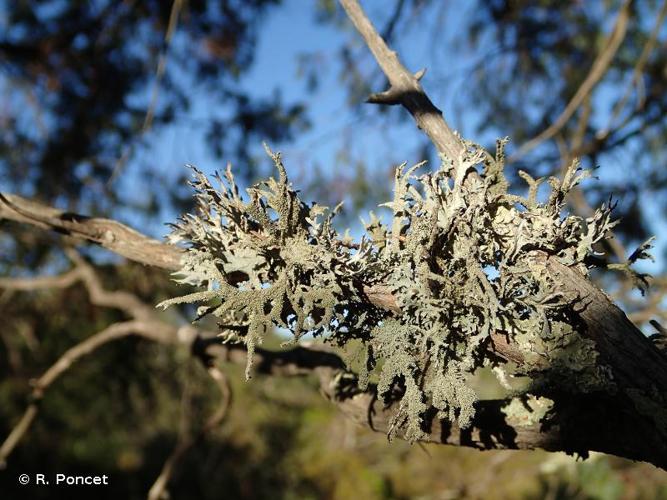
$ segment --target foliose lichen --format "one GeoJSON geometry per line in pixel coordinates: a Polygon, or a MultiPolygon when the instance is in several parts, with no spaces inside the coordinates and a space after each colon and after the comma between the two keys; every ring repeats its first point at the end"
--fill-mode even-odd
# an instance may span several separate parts
{"type": "Polygon", "coordinates": [[[389,227],[373,214],[358,244],[335,230],[331,222],[337,210],[304,203],[289,183],[280,155],[269,152],[280,175],[247,189],[247,197],[241,197],[229,166],[216,189],[200,171],[193,169],[197,213],[184,215],[173,227],[169,242],[188,245],[181,270],[177,273],[179,281],[203,287],[207,290],[165,301],[159,306],[186,303],[199,303],[198,318],[211,314],[220,319],[221,328],[247,344],[248,356],[247,374],[250,378],[254,348],[274,326],[290,329],[296,341],[307,331],[343,348],[353,342],[364,344],[361,385],[376,377],[378,396],[397,408],[389,434],[401,429],[409,440],[420,439],[431,407],[441,419],[457,420],[461,428],[472,424],[477,396],[465,379],[479,367],[500,362],[488,353],[492,332],[516,340],[536,362],[527,361],[528,371],[560,370],[564,381],[586,372],[594,382],[584,390],[595,390],[605,377],[595,362],[595,350],[580,350],[585,343],[573,328],[574,304],[560,295],[546,272],[526,257],[539,251],[588,273],[588,258],[615,223],[611,219],[611,206],[604,205],[587,218],[564,214],[566,194],[589,174],[574,162],[561,180],[549,177],[550,194],[546,202],[538,200],[538,189],[543,180],[519,172],[528,185],[527,197],[508,193],[509,184],[503,174],[505,140],[500,140],[494,156],[470,142],[458,159],[443,158],[439,170],[416,176],[417,165],[409,169],[397,167],[393,201],[384,205],[394,212],[389,227]],[[370,302],[365,287],[387,286],[400,306],[390,311],[370,302]],[[541,356],[557,362],[538,363],[541,356]]]}

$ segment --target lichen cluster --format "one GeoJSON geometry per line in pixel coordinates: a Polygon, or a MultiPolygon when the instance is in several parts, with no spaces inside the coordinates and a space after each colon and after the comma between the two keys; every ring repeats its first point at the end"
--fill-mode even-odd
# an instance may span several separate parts
{"type": "Polygon", "coordinates": [[[610,219],[610,206],[603,206],[587,219],[563,213],[567,193],[588,174],[574,163],[561,180],[549,177],[550,195],[541,203],[537,193],[542,180],[520,173],[529,185],[527,197],[510,194],[503,172],[503,141],[498,142],[495,156],[470,143],[458,159],[443,159],[440,169],[417,177],[416,167],[396,169],[394,200],[384,205],[394,212],[389,227],[372,214],[364,235],[357,244],[348,236],[338,234],[331,224],[335,211],[301,201],[289,183],[280,156],[269,151],[280,176],[249,188],[245,198],[240,195],[229,167],[217,190],[202,173],[193,168],[197,214],[183,216],[173,229],[170,242],[188,244],[179,281],[208,288],[204,291],[172,299],[159,304],[199,303],[198,318],[211,313],[219,318],[224,331],[247,344],[249,377],[254,348],[272,327],[289,328],[296,340],[308,331],[340,346],[362,342],[364,356],[359,381],[363,387],[374,376],[379,397],[397,406],[390,433],[401,429],[410,440],[422,438],[427,414],[457,421],[462,428],[472,424],[476,395],[465,379],[480,366],[499,363],[491,348],[492,333],[514,341],[525,350],[527,371],[545,370],[538,358],[546,356],[566,380],[591,370],[592,380],[605,379],[594,361],[595,354],[576,333],[575,305],[561,296],[545,271],[530,258],[537,253],[548,254],[587,273],[587,259],[614,223],[610,219]],[[398,307],[384,308],[372,303],[365,291],[376,286],[390,290],[398,307]]]}

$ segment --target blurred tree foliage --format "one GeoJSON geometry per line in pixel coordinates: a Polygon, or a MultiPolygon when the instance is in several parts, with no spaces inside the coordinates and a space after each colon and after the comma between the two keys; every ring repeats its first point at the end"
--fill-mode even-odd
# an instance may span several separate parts
{"type": "Polygon", "coordinates": [[[185,119],[197,91],[205,91],[211,106],[225,107],[227,115],[213,120],[208,125],[207,137],[216,154],[247,161],[249,144],[264,139],[276,141],[291,137],[294,131],[305,124],[302,105],[284,106],[279,95],[266,102],[251,101],[238,84],[238,79],[251,66],[262,20],[281,0],[141,1],[29,1],[3,2],[3,28],[0,37],[0,81],[4,89],[0,136],[0,173],[10,189],[27,191],[48,202],[63,196],[68,200],[86,201],[88,210],[98,210],[97,200],[86,193],[88,183],[106,183],[117,169],[132,158],[124,158],[143,139],[142,131],[185,119]],[[144,98],[159,86],[160,100],[144,98]],[[165,72],[157,69],[165,56],[165,72]]]}
{"type": "MultiPolygon", "coordinates": [[[[204,93],[212,108],[221,110],[205,124],[205,136],[213,153],[244,166],[242,173],[248,181],[256,175],[249,148],[262,140],[282,141],[291,138],[294,132],[307,126],[303,104],[284,105],[278,92],[269,100],[251,100],[237,81],[252,64],[261,21],[281,0],[143,1],[29,1],[3,2],[0,17],[0,87],[3,91],[0,119],[0,174],[4,190],[25,194],[49,203],[56,202],[73,211],[111,215],[121,206],[145,215],[156,215],[162,207],[189,203],[189,194],[163,183],[164,173],[157,166],[139,162],[135,175],[156,189],[144,191],[140,201],[113,186],[126,165],[136,159],[143,145],[163,127],[187,119],[194,97],[204,93]]],[[[50,246],[29,244],[16,247],[13,243],[26,237],[19,228],[12,238],[0,238],[6,259],[12,262],[22,261],[33,269],[48,258],[50,246]]]]}
{"type": "Polygon", "coordinates": [[[602,2],[499,0],[484,2],[472,21],[469,36],[470,43],[477,45],[484,43],[481,33],[492,36],[497,45],[497,50],[474,70],[475,85],[471,86],[471,95],[482,113],[480,125],[506,131],[517,147],[544,131],[556,120],[589,75],[597,57],[604,51],[617,16],[624,3],[628,3],[629,19],[622,43],[599,82],[558,134],[518,161],[516,166],[541,175],[552,174],[562,162],[563,148],[573,150],[589,167],[600,166],[599,182],[590,184],[591,204],[601,203],[612,193],[621,200],[617,216],[623,218],[618,230],[629,242],[645,241],[651,230],[647,226],[645,195],[653,195],[663,214],[667,208],[667,175],[664,167],[667,160],[667,122],[663,119],[667,108],[667,65],[665,3],[652,0],[628,2],[606,0],[602,2]],[[634,175],[627,175],[627,171],[615,175],[605,164],[620,164],[633,169],[634,175]],[[657,28],[657,38],[649,45],[657,28]],[[650,50],[645,61],[643,51],[650,50]],[[628,90],[627,102],[622,100],[628,90]]]}
{"type": "MultiPolygon", "coordinates": [[[[308,125],[308,102],[286,105],[278,94],[258,103],[238,82],[251,65],[263,22],[281,0],[137,1],[19,0],[0,2],[0,89],[0,187],[86,213],[111,215],[129,202],[109,182],[115,171],[134,161],[149,134],[184,119],[201,92],[220,113],[204,126],[213,154],[244,167],[253,165],[250,149],[260,140],[288,141],[308,125]],[[152,103],[158,65],[164,56],[169,61],[158,81],[160,99],[152,103]],[[177,23],[171,40],[167,36],[171,17],[177,23]]],[[[308,379],[242,381],[240,370],[228,368],[234,389],[233,405],[224,425],[188,454],[169,487],[174,498],[328,498],[667,498],[667,477],[653,467],[600,456],[583,463],[541,453],[484,453],[446,447],[416,447],[356,430],[321,399],[308,379]]],[[[94,491],[100,497],[143,498],[176,441],[183,421],[196,430],[215,406],[218,396],[202,368],[188,352],[127,338],[107,346],[81,362],[50,389],[34,427],[0,474],[1,496],[20,499],[25,493],[15,481],[20,472],[109,474],[112,486],[94,491]]],[[[555,120],[581,85],[610,32],[621,1],[482,0],[466,3],[474,15],[461,19],[458,45],[483,54],[466,76],[460,106],[476,108],[484,140],[508,134],[516,147],[543,131],[555,120]]],[[[588,184],[594,196],[602,199],[612,192],[622,195],[623,237],[628,243],[646,237],[646,207],[638,202],[650,193],[663,214],[667,207],[666,131],[667,83],[664,27],[609,135],[601,135],[632,77],[663,6],[654,0],[638,0],[630,4],[630,19],[624,41],[602,80],[560,133],[515,163],[535,175],[554,174],[561,166],[563,151],[576,143],[590,166],[612,160],[633,169],[633,176],[602,172],[600,182],[588,184]]],[[[90,305],[80,285],[68,289],[29,293],[0,293],[0,315],[7,320],[0,336],[0,430],[5,437],[25,408],[30,379],[41,374],[64,350],[122,317],[90,305]]],[[[63,268],[56,237],[0,222],[0,271],[4,276],[63,268]]],[[[457,2],[399,0],[379,3],[383,35],[398,46],[415,31],[456,14],[457,2]]],[[[331,190],[313,173],[314,198],[348,193],[355,211],[386,197],[389,175],[378,182],[366,164],[349,156],[347,148],[340,155],[351,167],[331,190]]],[[[150,304],[177,294],[165,273],[125,263],[100,269],[108,289],[131,290],[150,304]]],[[[357,107],[370,91],[381,90],[385,83],[349,31],[349,40],[337,55],[350,106],[357,107]]],[[[163,188],[136,210],[150,216],[164,204],[186,203],[187,191],[160,183],[160,172],[141,164],[138,173],[163,188]]],[[[313,12],[320,22],[348,29],[334,0],[320,0],[313,12]]],[[[314,93],[318,83],[318,59],[304,48],[304,73],[314,93]]],[[[30,489],[35,498],[90,496],[90,490],[30,489]]],[[[406,120],[401,110],[371,108],[368,120],[406,120]]],[[[434,54],[447,50],[445,39],[433,38],[429,50],[434,54]]],[[[431,154],[419,143],[417,157],[431,154]]],[[[255,174],[251,167],[243,173],[250,180],[255,174]]],[[[428,68],[437,80],[439,68],[428,68]]]]}

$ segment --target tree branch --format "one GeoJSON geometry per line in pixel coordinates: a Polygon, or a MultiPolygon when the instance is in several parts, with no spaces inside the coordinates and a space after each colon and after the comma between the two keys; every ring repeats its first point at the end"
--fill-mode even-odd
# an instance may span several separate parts
{"type": "Polygon", "coordinates": [[[81,358],[108,343],[135,333],[145,326],[133,321],[113,324],[66,351],[41,377],[34,382],[31,394],[31,401],[20,421],[12,430],[0,447],[0,468],[3,468],[9,455],[29,429],[37,414],[39,402],[43,397],[44,393],[56,379],[60,377],[70,366],[81,358]]]}
{"type": "Polygon", "coordinates": [[[103,307],[110,307],[126,311],[133,318],[146,320],[155,318],[155,312],[154,308],[146,304],[133,294],[123,291],[107,291],[102,285],[97,274],[92,266],[85,261],[75,250],[70,249],[66,249],[67,255],[75,264],[80,277],[88,292],[91,303],[103,307]]]}
{"type": "MultiPolygon", "coordinates": [[[[633,75],[622,97],[616,103],[612,111],[606,127],[598,132],[595,137],[600,140],[604,140],[609,136],[614,128],[614,124],[627,103],[632,91],[633,87],[639,87],[644,68],[649,58],[655,47],[659,33],[664,24],[665,18],[667,15],[667,1],[664,1],[656,17],[654,26],[648,39],[642,50],[642,51],[633,70],[633,75]]],[[[641,108],[646,100],[642,98],[638,100],[635,110],[641,108]]]]}
{"type": "MultiPolygon", "coordinates": [[[[558,259],[538,251],[526,254],[528,266],[538,266],[558,287],[558,292],[574,303],[583,299],[585,304],[579,314],[585,325],[575,333],[595,342],[599,364],[609,370],[616,387],[613,399],[589,398],[590,411],[595,413],[597,404],[606,410],[600,416],[602,421],[624,422],[621,428],[613,426],[616,432],[635,432],[652,442],[650,448],[640,439],[620,445],[616,439],[615,451],[600,450],[606,446],[604,439],[590,448],[649,461],[664,468],[667,463],[667,423],[655,415],[662,415],[667,401],[667,359],[627,318],[623,312],[610,302],[607,296],[576,270],[563,265],[558,259]]],[[[401,64],[395,52],[391,51],[377,33],[356,0],[339,0],[350,19],[366,42],[394,89],[400,94],[400,101],[413,116],[418,125],[429,137],[440,153],[455,161],[464,147],[457,135],[452,132],[442,116],[425,94],[415,77],[401,64]]],[[[587,413],[582,406],[580,413],[572,415],[580,426],[568,426],[555,442],[551,442],[548,434],[543,436],[544,428],[529,441],[547,449],[568,449],[568,443],[585,441],[582,429],[595,426],[583,426],[587,413]]],[[[597,62],[587,86],[593,85],[604,71],[622,41],[626,28],[628,6],[631,0],[627,0],[607,48],[597,62]]],[[[556,401],[556,408],[563,407],[563,400],[574,398],[572,393],[556,401]]],[[[504,346],[511,350],[513,341],[505,338],[504,346]]],[[[493,338],[497,350],[500,339],[493,338]]],[[[604,438],[614,441],[612,433],[604,438]]],[[[367,415],[370,402],[366,401],[366,411],[367,415]]],[[[559,362],[547,359],[548,364],[559,362]]],[[[589,91],[581,92],[584,97],[589,91]]]]}
{"type": "Polygon", "coordinates": [[[0,288],[15,291],[32,291],[55,288],[67,288],[81,279],[80,273],[76,268],[57,276],[41,276],[33,278],[0,278],[0,288]]]}
{"type": "Polygon", "coordinates": [[[440,110],[435,106],[425,93],[419,82],[424,70],[412,75],[402,64],[396,53],[389,48],[368,19],[356,0],[340,0],[341,4],[355,27],[362,36],[390,83],[390,89],[384,93],[372,95],[369,101],[379,103],[400,103],[411,113],[419,128],[425,132],[440,153],[454,159],[458,158],[464,147],[462,141],[447,125],[440,110]]]}
{"type": "Polygon", "coordinates": [[[99,245],[131,260],[144,264],[172,270],[179,269],[182,250],[177,247],[165,244],[141,234],[129,227],[116,221],[102,218],[93,218],[67,212],[38,203],[15,195],[0,193],[0,218],[29,224],[54,231],[99,245]]]}
{"type": "Polygon", "coordinates": [[[626,0],[621,8],[616,20],[614,27],[604,48],[595,60],[588,74],[575,94],[555,121],[546,129],[538,135],[521,146],[517,152],[509,158],[510,163],[515,161],[558,133],[571,117],[605,74],[608,70],[613,59],[625,37],[630,14],[630,6],[633,0],[626,0]]]}
{"type": "MultiPolygon", "coordinates": [[[[581,304],[579,315],[583,323],[572,335],[580,335],[595,342],[598,364],[608,371],[614,387],[607,393],[590,393],[574,387],[566,394],[545,390],[540,396],[553,400],[553,407],[544,416],[534,410],[517,414],[509,411],[514,401],[479,401],[478,414],[470,429],[459,429],[456,423],[432,419],[427,439],[437,442],[482,448],[540,448],[585,453],[590,449],[651,462],[662,467],[667,466],[667,427],[664,408],[667,400],[667,364],[665,358],[605,295],[576,270],[541,252],[528,252],[525,257],[528,265],[549,277],[569,303],[581,304]]],[[[101,245],[133,260],[169,269],[178,269],[182,250],[146,237],[114,221],[75,216],[12,196],[1,196],[0,216],[63,232],[101,245]]],[[[323,392],[346,412],[374,430],[385,431],[394,411],[378,403],[373,386],[360,392],[354,377],[344,372],[344,363],[334,354],[301,347],[288,352],[273,352],[256,349],[255,372],[273,375],[297,375],[313,373],[319,377],[323,392]]],[[[465,147],[423,91],[416,76],[403,67],[397,57],[377,34],[356,1],[340,0],[346,11],[368,44],[389,80],[397,100],[410,111],[418,125],[431,139],[440,153],[455,161],[465,147]]],[[[161,322],[135,320],[137,333],[162,343],[190,343],[194,354],[209,362],[215,359],[245,364],[246,353],[243,345],[221,345],[216,338],[206,338],[190,326],[179,329],[161,322]]],[[[523,365],[526,352],[509,337],[492,335],[491,347],[505,359],[523,365]]],[[[389,311],[400,311],[397,300],[385,286],[363,286],[368,301],[389,311]]],[[[77,359],[91,350],[80,346],[68,351],[70,358],[77,359]]],[[[540,355],[545,367],[563,361],[529,351],[532,356],[540,355]]],[[[61,366],[50,373],[57,376],[64,370],[61,366]]],[[[22,422],[35,418],[27,411],[22,422]]]]}
{"type": "MultiPolygon", "coordinates": [[[[551,418],[540,421],[528,412],[519,417],[508,415],[512,400],[482,401],[477,403],[478,414],[470,428],[461,430],[456,423],[432,418],[425,441],[484,449],[535,449],[576,451],[584,454],[588,450],[604,451],[665,466],[663,453],[653,425],[637,425],[637,415],[632,406],[617,408],[621,399],[604,394],[575,396],[569,394],[556,399],[551,418]]],[[[47,389],[75,362],[108,342],[133,334],[167,345],[183,344],[190,345],[192,353],[211,369],[218,362],[245,365],[247,353],[243,344],[221,344],[215,333],[200,331],[191,326],[178,328],[155,319],[148,321],[134,321],[113,325],[67,351],[36,383],[33,390],[33,400],[24,415],[0,449],[0,458],[5,459],[27,431],[37,414],[37,403],[47,389]]],[[[395,410],[391,404],[385,408],[378,400],[373,385],[361,392],[354,376],[346,372],[344,363],[338,355],[311,347],[300,346],[288,351],[270,351],[258,348],[255,353],[254,373],[270,376],[300,376],[313,374],[319,378],[322,393],[350,417],[375,432],[386,432],[395,410]]],[[[601,328],[613,331],[622,357],[636,352],[632,339],[625,338],[622,312],[610,317],[601,328]]],[[[634,363],[627,366],[628,377],[633,377],[645,357],[640,353],[634,363]]],[[[594,307],[589,306],[592,317],[609,314],[606,310],[596,312],[594,307]]],[[[565,267],[563,273],[574,272],[565,267]]],[[[512,349],[508,339],[506,349],[512,349]]],[[[657,372],[656,381],[663,376],[657,372]]],[[[580,279],[574,275],[568,279],[580,279]]]]}
{"type": "Polygon", "coordinates": [[[206,436],[210,432],[219,426],[224,420],[228,412],[231,402],[232,397],[231,386],[225,374],[217,368],[213,366],[207,368],[209,374],[211,378],[217,386],[221,394],[221,399],[218,409],[208,418],[206,422],[194,437],[187,435],[181,437],[170,455],[165,462],[159,475],[150,489],[148,495],[148,500],[159,500],[163,498],[168,498],[167,486],[173,475],[175,469],[188,451],[206,436]]]}

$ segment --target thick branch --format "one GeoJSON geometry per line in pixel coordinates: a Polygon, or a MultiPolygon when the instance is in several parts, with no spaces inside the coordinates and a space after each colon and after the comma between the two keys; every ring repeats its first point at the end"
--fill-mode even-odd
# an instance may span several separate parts
{"type": "MultiPolygon", "coordinates": [[[[650,431],[646,428],[638,430],[631,411],[609,413],[608,408],[616,402],[605,394],[588,394],[576,396],[569,395],[559,400],[544,417],[537,409],[531,408],[526,400],[519,398],[500,400],[484,400],[476,403],[476,413],[471,426],[465,429],[460,428],[457,423],[432,416],[427,427],[424,442],[470,447],[480,450],[510,449],[560,451],[586,456],[589,451],[597,451],[649,462],[664,468],[667,466],[664,456],[655,450],[650,431]]],[[[386,407],[377,398],[372,388],[365,392],[351,392],[346,396],[336,395],[332,389],[335,385],[322,382],[322,391],[349,417],[361,425],[377,432],[387,433],[397,409],[393,406],[386,407]]]]}
{"type": "MultiPolygon", "coordinates": [[[[569,301],[581,304],[580,317],[584,323],[576,333],[594,341],[599,355],[596,361],[608,371],[614,389],[607,394],[577,394],[577,386],[566,394],[550,394],[554,402],[553,413],[532,423],[513,421],[502,411],[507,402],[486,401],[478,403],[478,415],[470,430],[457,429],[456,425],[432,420],[429,440],[485,448],[536,448],[584,452],[590,449],[648,461],[664,467],[667,463],[667,430],[664,423],[664,403],[667,398],[667,364],[664,357],[605,295],[577,271],[539,251],[526,256],[530,264],[557,283],[559,290],[569,301]]],[[[148,238],[117,222],[71,215],[15,197],[3,196],[0,205],[0,216],[63,232],[78,238],[94,242],[133,260],[170,269],[178,269],[182,250],[148,238]]],[[[375,430],[386,430],[389,416],[396,412],[380,407],[373,392],[360,392],[353,383],[347,392],[341,390],[343,363],[335,354],[298,348],[292,351],[275,353],[258,349],[255,354],[256,372],[274,375],[297,375],[315,372],[319,377],[324,391],[336,403],[375,430]]],[[[456,160],[465,147],[423,91],[416,76],[407,71],[375,31],[356,1],[340,0],[378,60],[401,104],[405,106],[442,154],[456,160]]],[[[173,327],[157,323],[142,334],[160,342],[192,342],[193,353],[210,360],[214,358],[245,364],[246,354],[243,346],[220,345],[217,339],[203,339],[194,329],[173,327]]],[[[390,311],[400,311],[395,298],[385,286],[364,287],[369,302],[390,311]]],[[[522,352],[509,337],[491,335],[494,349],[506,359],[523,364],[522,352]]],[[[559,362],[544,356],[544,364],[559,362]]]]}
{"type": "MultiPolygon", "coordinates": [[[[601,422],[615,420],[626,422],[625,432],[639,436],[614,451],[607,451],[629,457],[638,457],[664,467],[667,462],[667,423],[661,418],[667,398],[667,359],[655,347],[599,289],[577,271],[561,264],[557,259],[540,252],[532,252],[527,258],[531,265],[545,272],[546,276],[558,284],[559,291],[571,302],[582,302],[582,309],[578,312],[585,325],[576,333],[594,341],[599,355],[597,362],[608,370],[616,391],[613,399],[596,401],[604,411],[598,414],[601,422]],[[649,451],[643,440],[653,441],[649,451]]],[[[464,146],[423,91],[417,80],[400,62],[395,52],[391,51],[377,33],[356,0],[339,0],[350,19],[364,39],[390,82],[392,89],[403,91],[400,101],[413,116],[422,130],[426,133],[439,151],[455,161],[464,146]]],[[[585,411],[571,416],[582,425],[567,428],[572,434],[559,436],[560,443],[546,449],[567,449],[567,443],[581,438],[585,428],[585,411]]],[[[603,60],[596,66],[604,68],[622,40],[625,30],[624,11],[603,60]]],[[[502,346],[512,351],[512,342],[508,337],[502,346]]],[[[391,305],[391,298],[382,294],[382,302],[391,305]]],[[[498,349],[501,339],[492,339],[498,349]]],[[[546,359],[549,364],[559,361],[546,359]]],[[[597,450],[605,444],[599,442],[597,450]]],[[[571,392],[576,393],[577,388],[573,387],[571,392]]]]}
{"type": "MultiPolygon", "coordinates": [[[[508,416],[507,408],[511,401],[480,401],[477,405],[477,414],[470,429],[460,429],[457,424],[435,418],[431,419],[426,441],[485,449],[533,449],[562,450],[584,454],[589,450],[601,451],[646,461],[665,466],[660,444],[656,442],[652,425],[638,425],[633,407],[617,409],[619,399],[605,394],[595,395],[586,394],[581,396],[565,395],[558,400],[551,417],[542,421],[531,417],[530,411],[520,418],[508,416]]],[[[221,344],[215,333],[199,331],[190,326],[178,328],[158,320],[135,321],[114,325],[67,351],[35,384],[32,403],[2,447],[0,456],[5,459],[29,428],[37,413],[37,402],[48,388],[77,360],[110,341],[135,333],[158,343],[191,345],[192,354],[201,359],[209,369],[215,369],[214,362],[245,365],[247,353],[243,344],[221,344]]],[[[320,380],[321,391],[345,413],[356,421],[376,432],[386,432],[396,409],[391,406],[385,408],[378,400],[373,385],[363,392],[358,389],[355,376],[346,373],[344,361],[334,353],[303,346],[287,351],[270,351],[258,348],[254,355],[254,372],[261,375],[276,376],[298,376],[313,374],[320,380]]],[[[597,310],[597,302],[588,306],[592,321],[597,321],[601,313],[609,324],[602,326],[618,337],[619,351],[634,350],[632,337],[624,338],[622,319],[604,310],[597,310]]],[[[569,268],[563,267],[563,282],[577,278],[569,268]]],[[[628,367],[628,376],[632,378],[643,358],[628,367]]]]}

